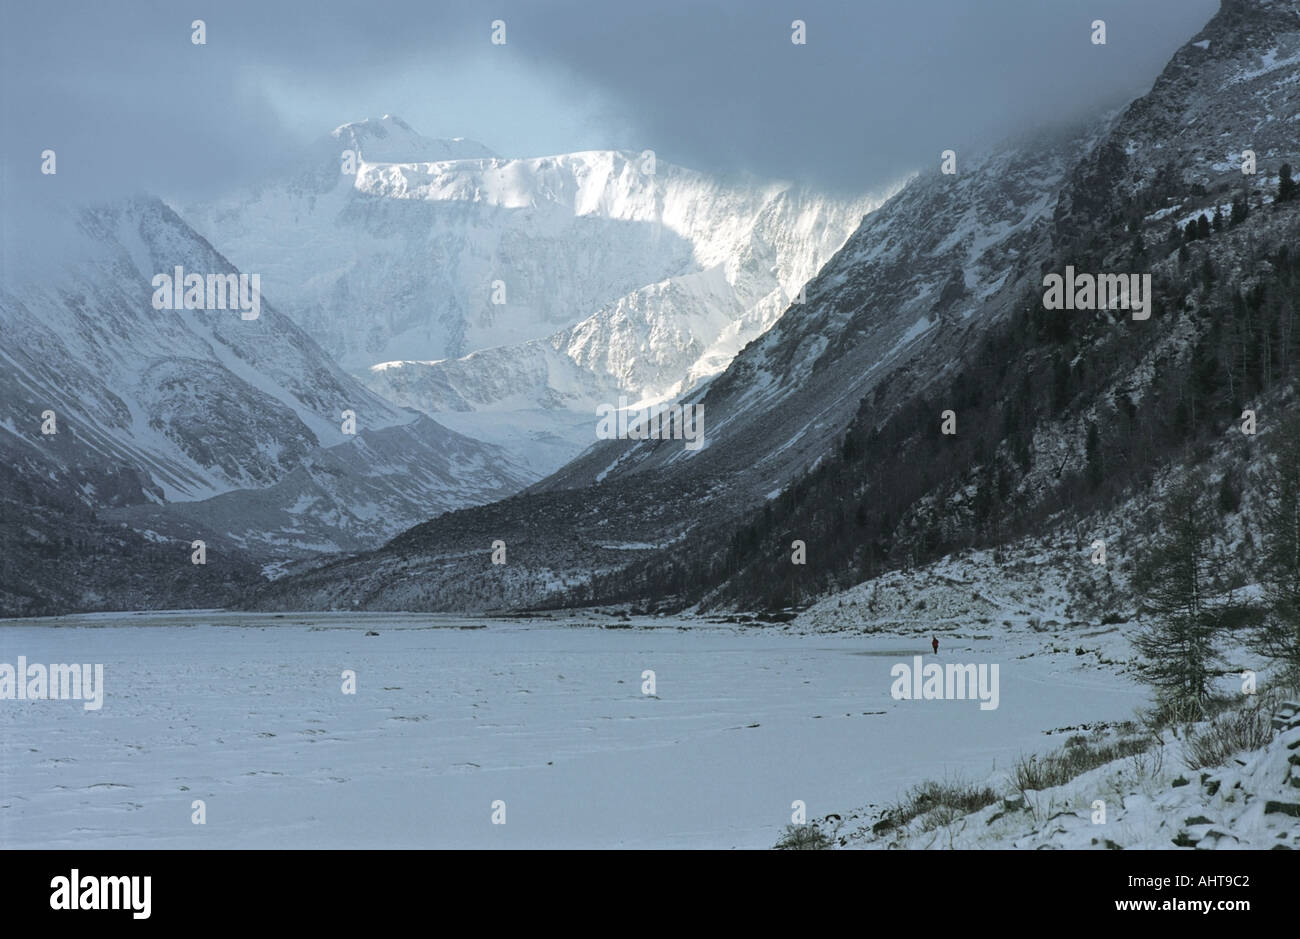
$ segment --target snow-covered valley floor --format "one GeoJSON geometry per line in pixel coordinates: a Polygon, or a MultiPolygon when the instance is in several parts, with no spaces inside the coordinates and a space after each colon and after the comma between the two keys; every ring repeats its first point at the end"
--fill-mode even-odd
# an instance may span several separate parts
{"type": "Polygon", "coordinates": [[[0,622],[0,663],[103,663],[104,701],[97,712],[71,700],[0,700],[0,842],[6,847],[329,847],[660,847],[769,848],[776,842],[800,799],[810,820],[857,806],[890,802],[923,778],[983,778],[1025,754],[1057,750],[1077,725],[1130,719],[1148,694],[1130,679],[1065,650],[1045,649],[1043,636],[984,628],[967,639],[943,632],[938,662],[999,664],[999,707],[984,711],[977,700],[893,700],[890,667],[929,651],[929,637],[796,635],[777,627],[722,627],[688,619],[645,618],[613,630],[586,620],[498,621],[409,614],[246,614],[189,612],[98,615],[0,622]],[[356,694],[343,694],[344,670],[356,672],[356,694]],[[205,802],[206,825],[193,824],[194,800],[205,802]],[[643,694],[644,671],[654,671],[655,696],[643,694]],[[493,824],[495,801],[505,802],[505,824],[493,824]]]}

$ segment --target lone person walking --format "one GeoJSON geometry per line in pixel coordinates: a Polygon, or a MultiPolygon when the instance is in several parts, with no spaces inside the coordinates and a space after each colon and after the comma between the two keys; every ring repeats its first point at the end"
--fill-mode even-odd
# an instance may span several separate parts
{"type": "Polygon", "coordinates": [[[932,648],[935,654],[937,655],[939,644],[937,637],[932,637],[932,648]]]}

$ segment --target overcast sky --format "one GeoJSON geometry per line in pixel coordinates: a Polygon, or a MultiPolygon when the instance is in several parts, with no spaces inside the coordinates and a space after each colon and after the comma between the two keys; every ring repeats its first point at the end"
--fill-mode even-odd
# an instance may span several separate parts
{"type": "Polygon", "coordinates": [[[661,159],[713,172],[747,172],[835,187],[867,190],[937,160],[940,149],[968,147],[1033,126],[1100,112],[1144,93],[1174,50],[1193,36],[1218,7],[1218,0],[529,0],[525,2],[438,2],[434,0],[219,0],[0,1],[0,144],[8,187],[38,173],[40,150],[57,150],[59,188],[102,196],[142,188],[172,196],[204,195],[242,180],[285,152],[346,122],[393,112],[426,136],[471,136],[505,156],[532,156],[594,148],[654,149],[661,159]],[[1095,18],[1107,21],[1108,45],[1093,46],[1089,35],[1095,18]],[[205,19],[207,45],[192,45],[190,23],[205,19]],[[807,45],[791,44],[791,22],[806,21],[807,45]],[[506,22],[506,45],[490,43],[494,19],[506,22]]]}

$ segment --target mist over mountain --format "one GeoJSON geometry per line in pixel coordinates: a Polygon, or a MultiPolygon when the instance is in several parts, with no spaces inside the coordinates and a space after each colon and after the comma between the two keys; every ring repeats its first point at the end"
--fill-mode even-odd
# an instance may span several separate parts
{"type": "MultiPolygon", "coordinates": [[[[1029,533],[1069,503],[1088,513],[1130,498],[1174,453],[1149,439],[1134,457],[1128,429],[1101,415],[1158,400],[1203,422],[1208,411],[1167,386],[1214,351],[1237,407],[1244,386],[1274,394],[1287,374],[1289,331],[1270,339],[1262,374],[1236,375],[1277,314],[1227,335],[1210,313],[1254,291],[1287,290],[1258,272],[1288,222],[1277,179],[1293,136],[1296,9],[1284,0],[1232,1],[1175,53],[1149,92],[1123,109],[1031,131],[979,150],[962,149],[880,193],[847,198],[801,184],[690,171],[650,151],[597,150],[508,159],[472,139],[426,137],[394,114],[343,124],[305,148],[281,152],[250,182],[212,198],[168,205],[148,194],[49,214],[25,242],[6,229],[6,450],[18,475],[62,486],[58,510],[166,545],[208,540],[255,580],[299,570],[249,599],[252,604],[473,610],[597,602],[780,605],[925,556],[1029,533]],[[1154,317],[1143,322],[1042,321],[1043,273],[1090,266],[1151,271],[1154,317]],[[257,278],[261,313],[158,309],[148,302],[160,271],[257,278]],[[601,439],[599,413],[625,405],[633,417],[660,401],[702,415],[703,439],[601,439]],[[811,583],[780,585],[777,545],[805,525],[838,546],[811,583]],[[1218,242],[1185,243],[1188,221],[1236,213],[1218,242]],[[966,402],[960,435],[932,433],[943,403],[966,402]],[[1103,454],[1114,479],[1083,494],[1074,488],[1103,454]],[[509,571],[495,570],[483,545],[510,545],[509,571]],[[60,438],[36,418],[49,409],[58,415],[60,438]],[[1210,301],[1194,299],[1198,275],[1216,291],[1210,301]],[[1240,172],[1247,149],[1260,169],[1240,172]]],[[[18,609],[44,608],[40,552],[77,553],[46,522],[10,526],[27,559],[9,564],[18,609]]],[[[70,605],[111,603],[92,582],[82,600],[70,605]]]]}
{"type": "Polygon", "coordinates": [[[204,280],[200,306],[211,296],[206,279],[244,276],[157,198],[145,198],[69,212],[46,221],[67,248],[67,261],[24,269],[0,288],[0,428],[0,452],[18,478],[59,493],[45,513],[12,488],[6,499],[4,586],[9,608],[21,612],[125,602],[101,580],[121,581],[123,567],[149,569],[168,543],[174,560],[184,560],[191,540],[205,540],[236,569],[373,544],[432,512],[509,494],[529,479],[527,470],[502,451],[455,434],[414,411],[399,409],[355,382],[269,301],[250,290],[231,289],[222,309],[159,309],[156,278],[187,270],[204,280]],[[157,548],[99,572],[89,564],[78,588],[62,573],[61,562],[78,563],[74,525],[64,514],[101,526],[128,527],[157,548]],[[46,594],[71,592],[74,599],[56,602],[46,594]],[[238,307],[236,297],[255,299],[256,306],[238,307]]]}
{"type": "Polygon", "coordinates": [[[262,271],[268,294],[339,363],[388,400],[422,411],[461,433],[504,446],[542,476],[595,442],[590,423],[598,403],[672,398],[722,370],[745,344],[768,328],[882,197],[834,197],[788,183],[743,179],[732,183],[669,164],[648,153],[597,151],[530,159],[502,160],[472,141],[425,139],[398,117],[390,116],[341,126],[310,152],[308,165],[225,199],[180,209],[212,243],[221,244],[241,269],[262,271]]]}
{"type": "Polygon", "coordinates": [[[785,606],[876,572],[967,546],[993,544],[1142,498],[1155,472],[1219,465],[1200,450],[1178,452],[1187,435],[1226,433],[1251,395],[1283,407],[1294,341],[1288,318],[1294,300],[1284,250],[1294,231],[1294,206],[1277,200],[1278,172],[1295,142],[1283,116],[1296,114],[1297,14],[1293,3],[1229,3],[1176,53],[1149,93],[1122,110],[1070,131],[1029,135],[980,155],[958,154],[957,172],[926,171],[871,215],[807,286],[807,304],[792,308],[705,387],[685,399],[704,407],[707,444],[695,452],[672,440],[604,441],[518,498],[450,514],[411,529],[377,551],[275,584],[254,602],[280,608],[351,606],[467,610],[628,601],[671,609],[697,604],[785,606]],[[1141,322],[1119,314],[1051,314],[1042,308],[1043,274],[1068,267],[1084,271],[1152,271],[1154,316],[1141,322]],[[1231,214],[1236,199],[1244,216],[1204,242],[1185,243],[1187,221],[1231,214]],[[792,539],[820,546],[819,561],[799,584],[787,572],[792,539]],[[1210,408],[1189,383],[1204,368],[1216,373],[1210,408]],[[486,546],[499,539],[511,546],[510,566],[495,569],[486,546]],[[953,409],[962,430],[941,433],[941,413],[953,409]],[[1244,150],[1252,150],[1259,171],[1242,174],[1244,150]],[[1260,316],[1231,312],[1262,303],[1260,316]],[[1259,346],[1269,334],[1291,337],[1259,346]]]}
{"type": "MultiPolygon", "coordinates": [[[[283,910],[300,929],[323,887],[356,888],[356,871],[308,854],[323,848],[1022,849],[1015,910],[1260,910],[1284,877],[1252,877],[1300,840],[1300,0],[991,0],[663,2],[598,6],[587,0],[302,5],[234,0],[193,12],[152,1],[0,5],[0,833],[30,881],[12,911],[77,909],[205,912],[189,885],[219,886],[219,908],[283,910]],[[84,874],[86,849],[186,849],[195,859],[144,875],[84,874]],[[1250,849],[1194,884],[1179,859],[1134,867],[1113,851],[1250,849]],[[290,865],[249,861],[257,849],[301,849],[290,865]]],[[[407,852],[377,878],[366,920],[420,877],[407,852]]],[[[989,879],[937,878],[955,916],[988,907],[989,879]]]]}

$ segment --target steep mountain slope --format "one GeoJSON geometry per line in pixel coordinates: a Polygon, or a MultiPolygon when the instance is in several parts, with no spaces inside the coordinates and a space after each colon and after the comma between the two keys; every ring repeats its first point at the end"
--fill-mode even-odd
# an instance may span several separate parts
{"type": "Polygon", "coordinates": [[[592,442],[593,435],[571,430],[593,401],[666,397],[720,371],[747,341],[765,331],[880,199],[834,197],[789,184],[743,180],[731,184],[634,153],[598,151],[504,161],[471,142],[423,139],[395,116],[341,126],[309,156],[312,168],[215,203],[186,207],[181,213],[243,269],[263,271],[268,293],[335,358],[384,396],[456,425],[470,435],[507,444],[548,472],[592,442]],[[344,150],[358,154],[354,174],[342,174],[344,150]]]}
{"type": "MultiPolygon", "coordinates": [[[[415,412],[395,407],[352,380],[265,298],[259,298],[256,318],[243,318],[239,309],[155,309],[154,273],[239,274],[160,201],[143,197],[123,204],[54,214],[41,222],[45,230],[29,244],[19,229],[6,226],[4,282],[0,294],[0,455],[23,476],[39,477],[88,510],[185,542],[207,536],[218,542],[230,531],[254,561],[371,545],[421,517],[516,490],[527,476],[505,453],[448,431],[415,412]],[[357,434],[343,433],[344,410],[355,412],[357,434]],[[275,505],[283,517],[267,517],[267,505],[275,505]],[[196,533],[196,522],[217,526],[196,533]],[[64,262],[52,262],[54,244],[64,262]]],[[[35,524],[29,537],[38,544],[67,534],[35,524]]],[[[49,573],[20,571],[40,584],[49,573]]]]}
{"type": "Polygon", "coordinates": [[[1235,420],[1244,395],[1265,396],[1287,375],[1296,331],[1289,328],[1294,265],[1275,254],[1294,234],[1294,209],[1268,201],[1289,138],[1272,125],[1295,122],[1296,7],[1292,0],[1230,1],[1193,41],[1180,50],[1148,95],[1085,134],[1040,137],[983,159],[964,159],[956,176],[925,173],[868,220],[808,288],[808,305],[793,308],[692,400],[703,405],[706,447],[690,452],[678,441],[614,441],[600,444],[519,498],[445,516],[403,534],[378,551],[277,585],[257,601],[277,608],[342,605],[457,609],[595,600],[782,604],[960,544],[995,543],[1076,502],[1079,512],[1146,478],[1165,461],[1193,456],[1187,443],[1235,420]],[[1121,309],[1101,314],[1044,310],[1042,274],[1070,265],[1082,271],[1152,272],[1155,315],[1137,322],[1121,309]],[[1247,217],[1201,244],[1171,240],[1170,226],[1229,203],[1242,186],[1247,217]],[[1244,178],[1229,156],[1257,140],[1260,175],[1244,178]],[[791,540],[805,540],[816,559],[792,574],[791,540]],[[510,545],[509,564],[491,566],[489,544],[498,538],[510,545]],[[940,412],[951,407],[960,417],[956,436],[940,434],[940,412]]]}
{"type": "Polygon", "coordinates": [[[593,578],[618,570],[642,557],[726,526],[786,485],[827,453],[857,411],[860,400],[890,373],[938,376],[1019,279],[1037,274],[1036,257],[1048,240],[1055,187],[1060,186],[1078,139],[1063,135],[973,163],[964,176],[922,176],[874,214],[807,288],[807,303],[793,307],[768,333],[745,348],[724,374],[686,400],[704,405],[705,447],[686,451],[681,440],[602,442],[522,497],[479,509],[457,512],[403,534],[374,555],[346,561],[279,585],[262,601],[278,606],[371,604],[377,607],[470,608],[539,603],[559,591],[581,599],[593,578]],[[488,547],[496,538],[507,542],[512,560],[504,567],[490,565],[488,547]],[[960,214],[962,225],[944,221],[960,214]]]}
{"type": "Polygon", "coordinates": [[[1202,198],[1199,204],[1159,206],[1163,214],[1149,222],[1185,223],[1203,208],[1215,208],[1200,190],[1215,187],[1223,191],[1276,185],[1276,166],[1295,157],[1300,129],[1298,74],[1300,70],[1300,5],[1293,0],[1221,0],[1221,9],[1198,34],[1176,52],[1149,92],[1129,106],[1103,146],[1097,148],[1077,167],[1058,211],[1061,241],[1072,240],[1109,223],[1137,194],[1163,194],[1172,187],[1202,198]],[[1252,175],[1243,174],[1244,150],[1255,154],[1258,170],[1252,175]]]}
{"type": "Polygon", "coordinates": [[[592,449],[536,488],[571,488],[659,469],[679,472],[684,463],[698,464],[694,471],[724,478],[732,498],[750,502],[780,488],[829,448],[856,411],[860,400],[889,375],[906,367],[918,377],[936,378],[966,344],[970,330],[983,328],[1036,273],[1047,244],[1056,189],[1064,180],[1069,160],[1087,140],[1062,134],[975,158],[954,177],[931,171],[913,180],[902,193],[872,215],[807,288],[807,305],[792,308],[770,331],[749,346],[698,400],[704,406],[707,447],[696,454],[683,454],[654,442],[616,442],[592,449]]]}
{"type": "Polygon", "coordinates": [[[1292,385],[1300,349],[1293,311],[1300,300],[1293,244],[1300,230],[1300,204],[1280,199],[1279,167],[1296,157],[1296,137],[1274,127],[1300,113],[1300,60],[1283,69],[1270,68],[1300,51],[1300,17],[1293,2],[1229,3],[1171,62],[1148,94],[1120,114],[1069,175],[1056,203],[1043,272],[1084,271],[1150,275],[1152,318],[1135,321],[1127,311],[1045,310],[1041,280],[1007,297],[1006,317],[971,344],[928,389],[921,386],[890,410],[888,391],[865,400],[839,446],[758,517],[713,541],[645,566],[647,582],[693,582],[692,595],[708,602],[789,604],[880,572],[975,545],[998,545],[1010,537],[1057,529],[1127,536],[1152,522],[1151,510],[1107,520],[1097,514],[1116,504],[1133,505],[1167,469],[1203,467],[1228,514],[1264,451],[1238,425],[1247,407],[1275,427],[1280,413],[1294,405],[1292,385]],[[794,570],[789,562],[789,542],[797,536],[809,544],[808,565],[794,570]],[[1243,174],[1234,141],[1251,141],[1259,172],[1243,174]],[[943,435],[937,417],[947,408],[957,415],[957,434],[943,435]],[[1214,47],[1226,51],[1212,63],[1196,57],[1214,47]]]}

